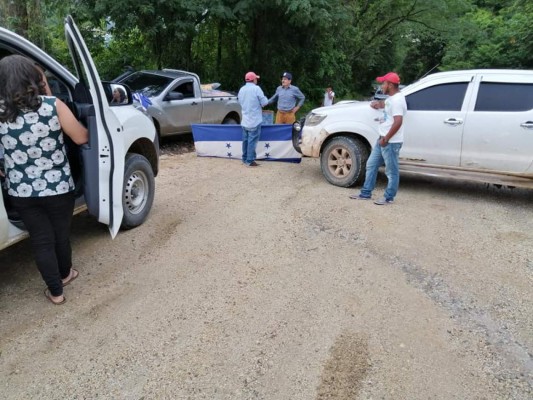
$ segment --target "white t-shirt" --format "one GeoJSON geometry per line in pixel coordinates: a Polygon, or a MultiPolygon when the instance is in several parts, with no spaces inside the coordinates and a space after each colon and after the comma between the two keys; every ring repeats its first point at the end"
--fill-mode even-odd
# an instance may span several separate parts
{"type": "MultiPolygon", "coordinates": [[[[401,116],[405,118],[407,107],[405,97],[402,93],[399,92],[389,97],[385,101],[385,106],[383,110],[383,114],[379,121],[379,132],[380,136],[386,136],[390,129],[393,123],[393,116],[401,116]]],[[[405,120],[395,135],[390,138],[389,143],[403,143],[404,139],[404,130],[405,120]]]]}
{"type": "Polygon", "coordinates": [[[323,105],[326,106],[331,106],[333,103],[334,98],[335,94],[332,90],[330,93],[327,92],[327,90],[324,95],[324,100],[323,105]],[[330,94],[331,94],[331,99],[329,95],[330,94]]]}

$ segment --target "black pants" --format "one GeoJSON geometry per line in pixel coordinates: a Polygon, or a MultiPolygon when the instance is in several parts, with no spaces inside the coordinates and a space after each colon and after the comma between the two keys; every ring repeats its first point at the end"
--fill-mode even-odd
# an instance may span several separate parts
{"type": "Polygon", "coordinates": [[[69,275],[72,264],[72,253],[69,236],[75,198],[73,191],[65,194],[45,197],[33,197],[23,198],[10,196],[12,206],[19,214],[29,233],[36,263],[42,277],[53,296],[59,296],[63,293],[62,280],[69,275]]]}

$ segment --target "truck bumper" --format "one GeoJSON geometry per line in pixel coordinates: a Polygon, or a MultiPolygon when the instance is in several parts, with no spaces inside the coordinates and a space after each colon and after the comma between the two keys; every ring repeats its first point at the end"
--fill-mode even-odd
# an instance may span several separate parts
{"type": "Polygon", "coordinates": [[[301,141],[300,146],[302,154],[309,157],[317,158],[320,156],[320,152],[322,145],[325,140],[329,135],[327,131],[319,126],[314,127],[304,126],[301,137],[301,141]]]}

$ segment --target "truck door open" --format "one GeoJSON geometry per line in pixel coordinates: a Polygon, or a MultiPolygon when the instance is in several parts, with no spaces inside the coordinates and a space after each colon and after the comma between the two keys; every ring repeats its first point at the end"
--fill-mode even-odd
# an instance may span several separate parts
{"type": "Polygon", "coordinates": [[[124,162],[123,129],[115,115],[109,107],[99,75],[93,61],[77,27],[69,15],[65,21],[65,34],[79,81],[76,91],[81,98],[85,97],[86,103],[82,106],[83,119],[89,130],[89,143],[80,147],[83,165],[84,192],[89,213],[95,216],[99,222],[107,224],[113,238],[118,233],[123,216],[122,193],[124,174],[124,162]]]}

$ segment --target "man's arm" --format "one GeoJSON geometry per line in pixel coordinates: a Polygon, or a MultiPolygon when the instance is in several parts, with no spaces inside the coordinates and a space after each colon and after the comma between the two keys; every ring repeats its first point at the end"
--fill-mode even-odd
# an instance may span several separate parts
{"type": "Polygon", "coordinates": [[[292,112],[295,113],[300,109],[303,104],[305,100],[305,96],[301,91],[299,88],[295,91],[294,97],[295,96],[298,101],[297,105],[292,109],[292,112]]]}
{"type": "Polygon", "coordinates": [[[274,103],[278,100],[278,98],[279,86],[276,90],[275,94],[269,99],[268,100],[267,105],[270,105],[274,103]]]}
{"type": "Polygon", "coordinates": [[[268,105],[268,100],[264,93],[260,87],[257,87],[257,97],[261,106],[262,107],[266,107],[264,106],[268,105]]]}

